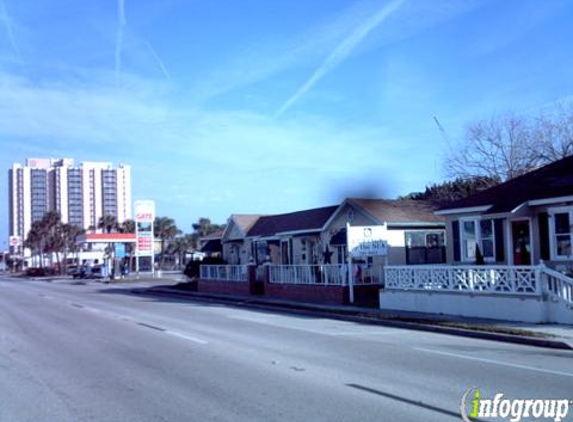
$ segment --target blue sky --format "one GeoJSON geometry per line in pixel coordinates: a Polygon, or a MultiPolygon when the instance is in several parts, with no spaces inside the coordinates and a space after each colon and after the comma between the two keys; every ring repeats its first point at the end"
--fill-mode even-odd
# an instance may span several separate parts
{"type": "MultiPolygon", "coordinates": [[[[222,223],[232,213],[276,213],[334,204],[346,196],[396,197],[445,179],[440,166],[448,147],[432,118],[437,116],[454,142],[462,135],[465,124],[502,112],[530,113],[572,96],[573,2],[562,0],[411,0],[375,1],[309,0],[237,1],[193,0],[134,1],[130,0],[35,0],[31,2],[0,0],[0,136],[1,194],[0,221],[7,221],[7,168],[30,157],[71,157],[77,161],[122,161],[133,166],[133,198],[156,200],[158,214],[172,216],[185,232],[200,215],[222,223]]],[[[6,239],[8,225],[0,224],[0,238],[6,239]]]]}

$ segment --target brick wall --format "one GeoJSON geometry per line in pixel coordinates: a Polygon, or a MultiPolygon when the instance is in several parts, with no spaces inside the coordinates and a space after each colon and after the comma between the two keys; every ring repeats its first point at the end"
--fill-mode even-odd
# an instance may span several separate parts
{"type": "Polygon", "coordinates": [[[354,295],[355,305],[375,308],[379,308],[380,300],[379,302],[379,297],[380,285],[360,285],[354,287],[354,295]]]}
{"type": "MultiPolygon", "coordinates": [[[[349,304],[349,296],[348,287],[336,286],[283,284],[265,283],[265,297],[300,302],[335,305],[342,305],[349,304]]],[[[354,291],[355,305],[361,306],[378,307],[379,303],[379,285],[368,285],[366,286],[355,286],[354,291]]]]}
{"type": "Polygon", "coordinates": [[[207,293],[221,294],[236,295],[249,295],[250,288],[249,287],[249,283],[245,282],[234,282],[215,280],[198,280],[198,292],[207,293]]]}
{"type": "Polygon", "coordinates": [[[328,304],[345,304],[347,301],[347,288],[340,286],[308,285],[280,284],[268,283],[265,286],[265,297],[301,302],[328,304]]]}

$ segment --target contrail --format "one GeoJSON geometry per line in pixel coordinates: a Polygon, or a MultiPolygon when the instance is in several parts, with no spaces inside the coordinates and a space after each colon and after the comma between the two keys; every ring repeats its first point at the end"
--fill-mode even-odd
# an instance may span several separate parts
{"type": "Polygon", "coordinates": [[[118,0],[117,8],[118,18],[118,24],[116,38],[115,63],[116,78],[119,83],[119,77],[121,70],[121,58],[122,54],[123,34],[123,28],[126,24],[124,4],[124,0],[118,0]]]}
{"type": "Polygon", "coordinates": [[[6,9],[4,1],[0,1],[0,10],[1,14],[0,16],[0,20],[4,23],[8,38],[12,48],[21,63],[23,64],[23,59],[20,51],[15,40],[14,34],[13,34],[11,18],[9,16],[6,9]]]}
{"type": "Polygon", "coordinates": [[[165,66],[163,62],[152,46],[148,41],[145,41],[145,44],[156,61],[158,65],[162,71],[167,80],[171,80],[171,79],[170,75],[165,66]]]}
{"type": "Polygon", "coordinates": [[[287,110],[328,73],[348,57],[352,51],[368,34],[385,20],[390,15],[402,6],[406,0],[394,0],[379,11],[368,20],[355,29],[343,42],[339,44],[323,63],[299,89],[296,93],[289,98],[279,109],[275,114],[275,119],[287,110]]]}

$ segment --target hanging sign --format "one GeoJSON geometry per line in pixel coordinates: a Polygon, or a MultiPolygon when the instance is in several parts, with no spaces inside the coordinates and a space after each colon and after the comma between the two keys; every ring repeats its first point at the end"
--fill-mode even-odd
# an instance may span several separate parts
{"type": "Polygon", "coordinates": [[[349,252],[352,257],[385,256],[386,256],[388,252],[387,231],[386,226],[350,226],[347,232],[348,240],[348,248],[349,252]]]}

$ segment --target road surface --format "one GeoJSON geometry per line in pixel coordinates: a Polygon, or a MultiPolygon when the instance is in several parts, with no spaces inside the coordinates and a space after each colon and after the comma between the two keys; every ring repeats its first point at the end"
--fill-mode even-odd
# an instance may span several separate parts
{"type": "Polygon", "coordinates": [[[228,305],[187,301],[174,298],[135,295],[125,286],[112,286],[99,283],[45,282],[0,279],[0,421],[55,421],[59,422],[100,421],[253,421],[324,422],[347,421],[461,421],[459,406],[462,395],[469,387],[480,387],[484,396],[500,392],[511,398],[573,398],[573,353],[511,344],[360,324],[284,313],[239,308],[228,305]]]}

